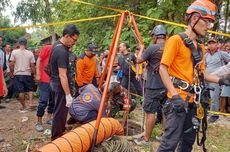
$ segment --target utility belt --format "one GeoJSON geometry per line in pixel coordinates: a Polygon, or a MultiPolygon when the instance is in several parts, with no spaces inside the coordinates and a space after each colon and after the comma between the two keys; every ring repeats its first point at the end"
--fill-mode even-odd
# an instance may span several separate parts
{"type": "Polygon", "coordinates": [[[173,83],[174,87],[178,88],[186,92],[187,92],[187,96],[185,100],[185,101],[189,101],[193,94],[194,96],[195,94],[194,101],[197,104],[199,104],[201,96],[202,89],[200,85],[190,85],[187,81],[179,79],[180,78],[172,77],[172,76],[170,77],[173,83]]]}
{"type": "Polygon", "coordinates": [[[173,82],[174,87],[178,88],[189,93],[194,94],[195,93],[194,88],[194,86],[189,84],[189,83],[185,81],[175,77],[170,76],[172,77],[170,77],[172,82],[173,82]]]}

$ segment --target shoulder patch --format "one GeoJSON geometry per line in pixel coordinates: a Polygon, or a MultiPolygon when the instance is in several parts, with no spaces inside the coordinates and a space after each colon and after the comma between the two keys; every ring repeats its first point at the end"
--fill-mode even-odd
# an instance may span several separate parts
{"type": "Polygon", "coordinates": [[[85,93],[84,93],[82,97],[84,102],[91,102],[93,99],[93,95],[89,92],[85,93]]]}

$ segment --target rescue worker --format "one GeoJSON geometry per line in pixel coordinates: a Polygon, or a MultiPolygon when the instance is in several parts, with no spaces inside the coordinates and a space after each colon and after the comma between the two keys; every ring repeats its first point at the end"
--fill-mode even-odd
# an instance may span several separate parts
{"type": "Polygon", "coordinates": [[[97,85],[100,77],[98,72],[96,58],[95,54],[99,54],[98,47],[95,43],[91,42],[87,44],[87,50],[82,54],[80,56],[78,62],[77,60],[76,77],[76,81],[79,88],[83,87],[85,85],[93,83],[96,87],[97,85]],[[94,80],[96,77],[96,83],[94,80]]]}
{"type": "Polygon", "coordinates": [[[152,131],[155,125],[156,117],[155,113],[159,111],[160,110],[161,112],[161,103],[165,100],[166,94],[166,90],[160,77],[159,73],[159,69],[160,61],[162,56],[164,45],[166,40],[167,32],[164,26],[162,25],[158,25],[153,28],[153,29],[151,33],[154,45],[149,46],[144,52],[144,46],[142,46],[137,58],[137,62],[138,64],[147,61],[147,78],[145,86],[145,90],[143,108],[146,114],[146,124],[145,135],[142,137],[134,141],[139,145],[151,145],[151,143],[150,139],[152,131]]]}
{"type": "Polygon", "coordinates": [[[73,100],[73,98],[71,94],[69,83],[70,78],[69,73],[69,48],[73,47],[77,41],[80,34],[80,32],[78,28],[73,24],[69,24],[65,26],[65,27],[62,34],[62,37],[54,43],[50,57],[50,61],[51,77],[50,84],[52,97],[55,103],[53,114],[52,129],[52,133],[51,140],[54,140],[59,137],[63,134],[65,130],[65,126],[68,113],[68,108],[71,104],[73,100]]]}
{"type": "MultiPolygon", "coordinates": [[[[184,33],[182,33],[179,35],[175,35],[169,38],[165,46],[161,61],[160,68],[160,75],[164,84],[168,91],[168,99],[164,105],[163,110],[166,116],[166,127],[159,147],[158,152],[174,152],[178,145],[177,151],[182,152],[188,152],[192,151],[192,147],[194,143],[196,135],[196,130],[192,128],[194,127],[192,120],[196,115],[196,104],[193,104],[195,100],[197,104],[197,98],[194,98],[194,92],[199,91],[200,87],[200,78],[204,75],[205,80],[211,82],[219,83],[221,85],[230,85],[230,80],[226,78],[220,78],[214,75],[209,75],[204,73],[204,68],[205,68],[203,59],[204,51],[204,47],[197,42],[197,38],[205,36],[207,32],[210,28],[215,19],[216,7],[213,3],[207,0],[196,0],[189,6],[186,12],[186,21],[188,26],[184,33]],[[193,48],[192,50],[189,48],[193,48]]],[[[201,93],[197,93],[195,97],[200,97],[201,93]]]]}
{"type": "MultiPolygon", "coordinates": [[[[80,88],[80,95],[75,99],[74,100],[69,109],[69,112],[71,116],[75,119],[75,122],[86,123],[88,122],[96,119],[99,110],[104,84],[101,91],[92,84],[88,84],[80,88]]],[[[106,104],[107,108],[104,108],[102,115],[102,117],[110,116],[114,117],[118,111],[119,111],[123,110],[124,102],[124,97],[123,95],[124,91],[119,83],[115,82],[111,82],[109,86],[107,95],[106,96],[106,104]],[[108,102],[111,98],[110,106],[108,106],[108,102]]],[[[133,110],[135,106],[135,105],[131,103],[131,110],[133,110]]]]}

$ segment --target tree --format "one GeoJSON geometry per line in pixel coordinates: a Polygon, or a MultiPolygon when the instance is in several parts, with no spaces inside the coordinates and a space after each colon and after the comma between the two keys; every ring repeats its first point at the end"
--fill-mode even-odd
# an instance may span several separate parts
{"type": "MultiPolygon", "coordinates": [[[[21,29],[19,30],[4,31],[0,31],[0,35],[3,36],[4,39],[2,40],[4,40],[3,45],[7,42],[11,43],[11,45],[14,45],[17,41],[18,38],[23,36],[26,32],[26,31],[21,29]]],[[[13,27],[13,25],[11,25],[10,20],[9,18],[2,16],[0,16],[0,28],[2,27],[6,28],[9,27],[13,27]]]]}
{"type": "MultiPolygon", "coordinates": [[[[51,16],[52,16],[51,6],[49,2],[49,0],[21,0],[23,1],[19,2],[14,13],[15,17],[15,21],[16,20],[20,19],[22,22],[27,22],[25,21],[31,20],[34,24],[39,23],[51,23],[53,20],[51,16]]],[[[50,25],[52,26],[49,26],[50,32],[52,35],[53,43],[56,39],[56,36],[54,30],[54,26],[50,25]]]]}
{"type": "Polygon", "coordinates": [[[1,0],[0,5],[0,12],[5,10],[6,5],[7,6],[11,6],[11,4],[9,0],[1,0]]]}
{"type": "Polygon", "coordinates": [[[227,26],[229,22],[230,11],[229,10],[230,1],[228,0],[226,0],[225,5],[224,18],[225,16],[224,29],[224,33],[228,32],[227,31],[227,26]]]}

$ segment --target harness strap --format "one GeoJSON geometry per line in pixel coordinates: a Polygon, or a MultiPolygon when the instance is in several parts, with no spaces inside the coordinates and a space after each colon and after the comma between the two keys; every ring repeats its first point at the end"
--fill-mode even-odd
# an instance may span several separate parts
{"type": "MultiPolygon", "coordinates": [[[[202,56],[203,56],[201,48],[199,43],[198,42],[197,49],[195,47],[192,40],[188,38],[188,36],[184,33],[180,33],[179,35],[183,41],[186,47],[190,48],[192,61],[193,63],[194,73],[199,71],[198,63],[202,60],[202,56]]],[[[207,112],[204,112],[204,116],[202,120],[201,121],[202,133],[203,135],[200,141],[199,138],[199,133],[200,127],[196,130],[197,136],[197,145],[202,146],[203,146],[203,151],[205,152],[208,150],[205,147],[206,136],[207,124],[207,112]]],[[[203,86],[205,85],[204,81],[204,77],[202,73],[201,76],[199,74],[198,77],[203,86]]],[[[196,33],[194,30],[193,31],[196,33]]],[[[187,99],[188,95],[186,98],[187,99]]]]}
{"type": "Polygon", "coordinates": [[[193,41],[189,38],[188,37],[185,33],[180,33],[179,35],[183,41],[186,47],[188,47],[191,51],[191,56],[193,64],[193,68],[194,67],[202,60],[202,51],[199,43],[198,42],[197,49],[196,48],[193,43],[193,41]]]}

